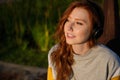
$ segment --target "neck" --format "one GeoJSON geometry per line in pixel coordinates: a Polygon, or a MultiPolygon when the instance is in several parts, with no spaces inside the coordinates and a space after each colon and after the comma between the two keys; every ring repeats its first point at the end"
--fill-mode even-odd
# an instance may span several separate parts
{"type": "Polygon", "coordinates": [[[75,54],[82,55],[84,55],[90,48],[89,44],[85,43],[86,44],[80,44],[72,45],[73,50],[75,54]]]}

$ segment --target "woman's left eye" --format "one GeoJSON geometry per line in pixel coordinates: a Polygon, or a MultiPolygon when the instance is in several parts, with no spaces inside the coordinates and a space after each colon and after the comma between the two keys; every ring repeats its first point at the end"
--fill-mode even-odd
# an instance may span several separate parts
{"type": "Polygon", "coordinates": [[[80,22],[76,22],[76,24],[81,25],[82,25],[84,24],[80,22]]]}

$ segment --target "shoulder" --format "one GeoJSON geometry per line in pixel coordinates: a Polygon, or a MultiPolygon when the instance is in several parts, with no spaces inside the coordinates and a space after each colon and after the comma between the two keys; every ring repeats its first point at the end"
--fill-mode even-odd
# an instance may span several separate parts
{"type": "Polygon", "coordinates": [[[48,56],[50,56],[52,52],[56,50],[58,46],[58,44],[57,44],[53,46],[52,46],[48,53],[48,56]]]}
{"type": "Polygon", "coordinates": [[[118,78],[120,76],[120,57],[117,55],[118,54],[113,51],[104,45],[99,45],[99,47],[98,47],[99,49],[98,50],[100,54],[99,54],[101,56],[101,60],[103,60],[104,63],[106,63],[107,66],[107,70],[108,70],[108,77],[109,79],[113,80],[114,78],[116,78],[116,80],[120,80],[118,78]],[[107,63],[106,62],[107,62],[107,63]]]}
{"type": "Polygon", "coordinates": [[[104,45],[100,44],[102,45],[97,45],[95,49],[96,53],[98,53],[98,54],[103,60],[114,61],[120,64],[120,59],[118,55],[116,54],[118,53],[116,53],[104,45]]]}
{"type": "Polygon", "coordinates": [[[98,52],[102,54],[100,55],[104,55],[105,57],[105,55],[111,57],[118,57],[117,53],[116,53],[106,46],[101,44],[99,45],[97,45],[97,50],[95,51],[99,51],[98,52]]]}
{"type": "Polygon", "coordinates": [[[56,45],[52,46],[53,47],[49,50],[48,55],[48,59],[49,67],[52,63],[51,58],[51,55],[53,52],[54,51],[57,49],[58,45],[57,43],[56,45]]]}

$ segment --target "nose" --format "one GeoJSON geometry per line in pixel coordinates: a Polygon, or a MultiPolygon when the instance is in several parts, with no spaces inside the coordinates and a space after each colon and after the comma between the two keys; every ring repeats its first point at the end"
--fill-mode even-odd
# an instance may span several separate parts
{"type": "Polygon", "coordinates": [[[69,26],[68,30],[71,31],[73,31],[74,23],[72,22],[69,26]]]}

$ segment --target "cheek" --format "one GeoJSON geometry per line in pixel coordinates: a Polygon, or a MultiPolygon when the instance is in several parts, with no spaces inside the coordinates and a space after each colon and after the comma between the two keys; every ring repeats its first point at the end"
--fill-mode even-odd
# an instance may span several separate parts
{"type": "Polygon", "coordinates": [[[66,27],[65,24],[63,28],[64,30],[65,31],[66,31],[66,27]]]}
{"type": "Polygon", "coordinates": [[[82,30],[75,32],[79,35],[76,35],[80,38],[82,38],[85,39],[83,38],[88,39],[89,38],[91,33],[90,30],[86,29],[88,30],[82,30]]]}
{"type": "Polygon", "coordinates": [[[89,36],[90,36],[91,31],[89,30],[85,30],[83,33],[84,35],[89,36]]]}
{"type": "Polygon", "coordinates": [[[64,33],[68,30],[68,26],[66,25],[64,25],[64,29],[63,27],[64,31],[64,33]]]}
{"type": "Polygon", "coordinates": [[[64,28],[64,35],[66,32],[66,27],[64,26],[63,30],[64,28]]]}

